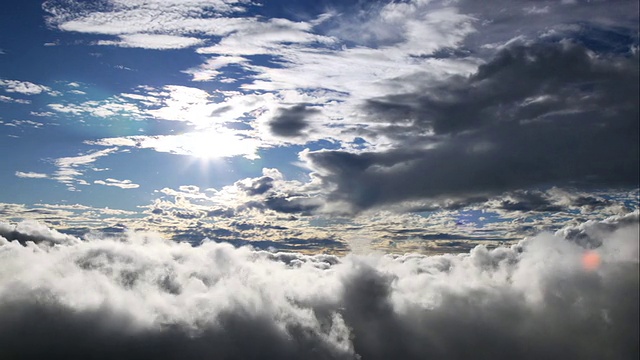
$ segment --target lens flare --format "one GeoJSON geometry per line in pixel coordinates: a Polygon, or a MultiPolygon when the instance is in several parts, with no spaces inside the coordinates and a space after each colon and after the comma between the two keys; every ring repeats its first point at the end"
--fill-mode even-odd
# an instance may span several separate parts
{"type": "Polygon", "coordinates": [[[599,268],[599,267],[601,263],[601,259],[600,255],[596,252],[591,250],[584,252],[582,259],[582,264],[585,270],[592,271],[594,271],[599,268]]]}

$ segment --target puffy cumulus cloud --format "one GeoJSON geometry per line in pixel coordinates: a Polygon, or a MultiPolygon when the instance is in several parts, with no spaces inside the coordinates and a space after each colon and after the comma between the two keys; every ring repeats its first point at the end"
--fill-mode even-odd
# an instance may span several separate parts
{"type": "Polygon", "coordinates": [[[37,95],[43,93],[55,96],[60,94],[45,85],[36,84],[31,82],[25,81],[14,80],[0,79],[0,87],[4,89],[7,93],[17,93],[27,95],[37,95]]]}
{"type": "Polygon", "coordinates": [[[165,188],[156,192],[158,197],[149,205],[145,206],[146,224],[135,224],[149,230],[158,231],[175,240],[181,240],[197,243],[205,237],[235,244],[250,244],[259,248],[271,248],[315,252],[344,252],[348,246],[339,232],[340,229],[311,223],[322,206],[322,199],[309,194],[316,194],[320,189],[314,182],[306,183],[295,180],[288,180],[276,169],[263,169],[263,176],[243,179],[220,189],[201,189],[196,186],[181,186],[177,189],[165,188]]]}
{"type": "Polygon", "coordinates": [[[78,244],[80,240],[72,236],[61,233],[53,229],[51,229],[41,223],[33,221],[24,221],[14,225],[0,222],[0,236],[6,241],[12,241],[17,240],[20,244],[24,245],[28,243],[32,243],[37,244],[42,243],[46,245],[69,245],[78,244]]]}
{"type": "Polygon", "coordinates": [[[19,99],[3,95],[0,95],[0,101],[6,103],[28,104],[31,104],[31,101],[26,99],[19,99]]]}
{"type": "MultiPolygon", "coordinates": [[[[635,211],[624,215],[613,216],[601,221],[596,221],[592,220],[573,226],[568,226],[556,232],[556,234],[588,248],[597,248],[603,245],[608,234],[615,230],[621,226],[627,226],[631,227],[636,226],[639,221],[639,211],[635,211]]],[[[632,252],[633,248],[628,250],[632,252]]]]}
{"type": "Polygon", "coordinates": [[[410,359],[438,358],[457,359],[515,359],[564,358],[569,359],[638,358],[638,221],[630,222],[608,219],[612,225],[594,250],[600,258],[599,267],[585,268],[582,261],[586,249],[575,242],[549,234],[527,239],[512,247],[489,250],[481,245],[464,255],[416,256],[349,255],[344,257],[267,252],[206,241],[199,246],[165,241],[151,234],[127,233],[117,238],[91,237],[65,244],[47,245],[47,240],[19,242],[0,239],[0,355],[9,358],[93,357],[114,358],[200,359],[210,357],[232,358],[381,359],[397,358],[410,359]]]}
{"type": "Polygon", "coordinates": [[[467,77],[456,76],[435,85],[425,85],[421,91],[370,99],[363,108],[380,123],[375,130],[394,140],[395,148],[386,151],[353,153],[342,150],[306,152],[303,157],[333,191],[329,198],[350,204],[353,209],[364,209],[376,206],[420,199],[455,198],[465,199],[552,183],[561,184],[575,182],[580,186],[638,186],[638,77],[637,56],[598,56],[579,45],[563,43],[510,47],[499,52],[494,59],[478,68],[477,72],[467,77]]]}
{"type": "Polygon", "coordinates": [[[263,210],[271,210],[279,213],[308,215],[320,209],[325,204],[320,193],[320,184],[312,179],[306,183],[295,180],[286,180],[280,170],[264,168],[262,177],[241,179],[231,186],[225,187],[217,195],[222,204],[227,199],[234,198],[238,209],[253,208],[263,210]]]}

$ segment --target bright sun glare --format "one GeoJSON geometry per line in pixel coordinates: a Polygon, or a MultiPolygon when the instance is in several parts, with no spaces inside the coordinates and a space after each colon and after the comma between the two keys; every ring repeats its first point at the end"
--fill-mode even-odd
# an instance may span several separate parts
{"type": "Polygon", "coordinates": [[[179,141],[177,148],[183,153],[194,157],[201,160],[214,161],[222,158],[240,155],[250,159],[258,158],[256,154],[258,143],[256,139],[242,137],[225,129],[210,129],[205,131],[188,133],[177,136],[175,140],[179,141]]]}

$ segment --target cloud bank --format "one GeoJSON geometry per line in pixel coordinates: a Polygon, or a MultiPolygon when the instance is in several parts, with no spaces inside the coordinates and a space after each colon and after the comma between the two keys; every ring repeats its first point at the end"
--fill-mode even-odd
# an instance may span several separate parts
{"type": "Polygon", "coordinates": [[[303,154],[311,169],[315,170],[332,192],[329,200],[346,202],[356,210],[408,201],[443,198],[466,199],[513,190],[574,183],[579,187],[635,187],[638,183],[639,124],[638,119],[638,55],[596,56],[584,46],[568,43],[541,43],[505,48],[470,76],[453,76],[442,82],[421,83],[420,76],[399,82],[413,82],[420,90],[370,99],[362,106],[371,119],[377,119],[376,131],[393,140],[394,148],[384,151],[369,151],[358,153],[344,150],[318,151],[303,154]]]}
{"type": "Polygon", "coordinates": [[[345,257],[267,252],[206,241],[199,246],[165,241],[151,234],[128,233],[117,239],[95,235],[79,241],[34,224],[1,225],[0,240],[0,357],[19,358],[183,359],[222,358],[315,359],[414,359],[435,358],[458,359],[604,359],[629,359],[638,357],[638,212],[599,223],[590,223],[568,230],[571,236],[545,234],[524,240],[513,246],[488,249],[480,245],[465,255],[418,256],[349,255],[345,257]],[[582,260],[588,247],[598,255],[599,267],[586,269],[582,260]],[[601,244],[586,246],[575,238],[592,238],[596,233],[601,244]]]}

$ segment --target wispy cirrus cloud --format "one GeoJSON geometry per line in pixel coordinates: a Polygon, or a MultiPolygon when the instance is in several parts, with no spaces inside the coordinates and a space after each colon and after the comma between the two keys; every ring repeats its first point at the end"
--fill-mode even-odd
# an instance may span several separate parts
{"type": "Polygon", "coordinates": [[[17,171],[16,173],[15,171],[15,176],[22,178],[48,178],[48,175],[43,173],[31,172],[25,172],[17,171]]]}
{"type": "Polygon", "coordinates": [[[102,40],[97,42],[98,45],[111,45],[125,47],[141,48],[161,50],[172,49],[178,49],[191,47],[202,44],[204,41],[201,39],[190,37],[179,36],[159,34],[133,34],[129,35],[120,35],[118,41],[106,40],[102,40]]]}
{"type": "Polygon", "coordinates": [[[130,180],[119,180],[111,178],[108,178],[104,180],[96,180],[92,183],[107,186],[117,187],[123,189],[132,189],[140,187],[140,185],[134,183],[130,180]]]}
{"type": "Polygon", "coordinates": [[[58,158],[54,160],[54,164],[59,168],[51,176],[51,178],[67,186],[68,191],[80,191],[77,187],[79,185],[90,185],[87,181],[81,178],[87,167],[98,159],[118,151],[118,147],[112,147],[106,149],[90,152],[86,154],[75,156],[58,158]]]}
{"type": "Polygon", "coordinates": [[[117,36],[118,40],[101,40],[96,43],[100,45],[112,45],[153,49],[173,49],[187,47],[199,44],[202,39],[183,35],[218,36],[228,34],[251,20],[240,18],[228,18],[219,15],[238,12],[243,12],[243,1],[162,1],[140,2],[109,1],[99,4],[88,4],[77,1],[65,2],[53,0],[44,2],[43,7],[48,13],[47,21],[49,25],[63,31],[68,31],[117,36]]]}

